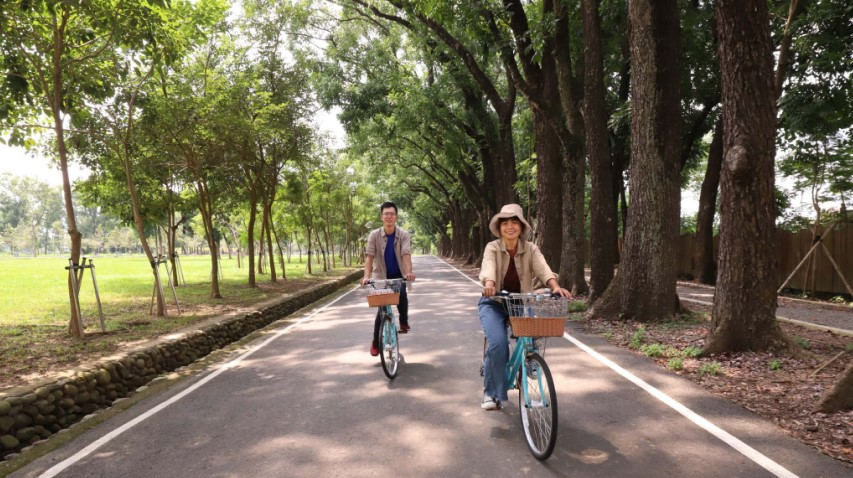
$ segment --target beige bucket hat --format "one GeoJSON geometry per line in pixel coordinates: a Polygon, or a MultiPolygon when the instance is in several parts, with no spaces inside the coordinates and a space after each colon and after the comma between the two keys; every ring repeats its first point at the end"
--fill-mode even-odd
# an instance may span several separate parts
{"type": "Polygon", "coordinates": [[[490,220],[489,228],[493,235],[500,239],[499,220],[505,218],[510,218],[515,217],[523,224],[524,229],[521,235],[523,237],[529,233],[531,227],[525,219],[523,215],[523,211],[520,205],[516,204],[507,204],[502,207],[499,213],[498,213],[490,220]]]}

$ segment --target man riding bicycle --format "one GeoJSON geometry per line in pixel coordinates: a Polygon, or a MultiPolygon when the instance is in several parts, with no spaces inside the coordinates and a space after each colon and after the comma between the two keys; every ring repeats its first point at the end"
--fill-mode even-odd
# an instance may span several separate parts
{"type": "MultiPolygon", "coordinates": [[[[411,234],[396,225],[398,212],[397,206],[392,202],[385,202],[380,207],[381,218],[383,226],[371,232],[369,236],[365,253],[365,274],[361,285],[366,285],[370,280],[395,279],[403,278],[409,281],[415,281],[412,265],[411,254],[411,234]]],[[[405,282],[400,287],[400,300],[397,307],[400,321],[400,333],[406,333],[410,330],[408,312],[408,302],[405,282]]],[[[370,350],[371,356],[377,356],[379,352],[378,341],[381,314],[377,312],[374,328],[373,338],[370,350]]]]}

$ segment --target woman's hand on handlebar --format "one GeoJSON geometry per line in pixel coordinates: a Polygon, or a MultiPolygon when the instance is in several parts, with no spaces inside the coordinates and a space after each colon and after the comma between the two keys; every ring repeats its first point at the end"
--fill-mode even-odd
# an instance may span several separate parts
{"type": "Polygon", "coordinates": [[[491,297],[495,295],[497,291],[496,290],[494,281],[486,281],[483,288],[482,295],[485,297],[491,297]]]}
{"type": "Polygon", "coordinates": [[[552,290],[552,294],[561,296],[568,299],[571,299],[572,297],[571,293],[566,289],[561,287],[557,287],[559,288],[552,290]]]}

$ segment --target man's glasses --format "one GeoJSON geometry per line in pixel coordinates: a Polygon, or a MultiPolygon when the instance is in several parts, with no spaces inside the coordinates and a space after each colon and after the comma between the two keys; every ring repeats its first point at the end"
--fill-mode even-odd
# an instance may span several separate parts
{"type": "Polygon", "coordinates": [[[396,213],[394,212],[384,212],[383,211],[382,216],[396,216],[396,213]]]}

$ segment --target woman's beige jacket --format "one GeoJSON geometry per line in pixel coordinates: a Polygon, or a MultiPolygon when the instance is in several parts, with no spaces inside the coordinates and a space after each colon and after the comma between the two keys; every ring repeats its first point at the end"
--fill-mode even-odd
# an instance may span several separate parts
{"type": "MultiPolygon", "coordinates": [[[[537,279],[542,284],[546,284],[552,278],[556,279],[556,275],[552,272],[538,246],[525,240],[519,240],[514,260],[520,281],[522,292],[530,292],[534,290],[534,284],[540,285],[533,279],[537,279]]],[[[482,285],[488,280],[494,281],[496,290],[502,290],[502,281],[506,274],[511,258],[502,239],[497,239],[487,244],[484,253],[479,278],[482,285]]]]}

